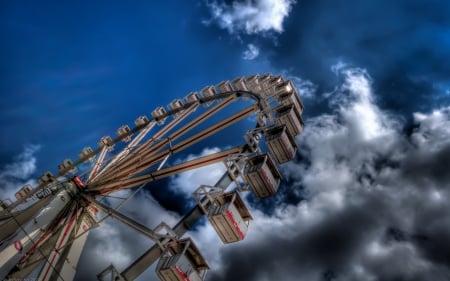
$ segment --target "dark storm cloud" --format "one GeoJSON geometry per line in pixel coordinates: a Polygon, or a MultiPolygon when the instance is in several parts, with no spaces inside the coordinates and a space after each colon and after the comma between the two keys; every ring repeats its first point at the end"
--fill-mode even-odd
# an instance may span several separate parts
{"type": "Polygon", "coordinates": [[[299,1],[294,7],[291,14],[285,23],[285,32],[278,36],[276,45],[266,42],[260,53],[269,54],[271,63],[278,68],[292,70],[291,73],[312,81],[320,86],[322,91],[328,91],[334,87],[336,80],[329,71],[330,65],[342,60],[354,65],[364,65],[374,78],[377,95],[382,96],[381,107],[409,114],[418,110],[425,111],[443,103],[448,104],[448,90],[450,86],[448,75],[450,71],[450,43],[449,39],[450,21],[450,3],[446,1],[403,0],[399,1],[357,1],[349,5],[348,1],[339,0],[337,1],[299,1]]]}
{"type": "Polygon", "coordinates": [[[407,156],[402,165],[402,171],[405,177],[409,179],[413,182],[423,184],[425,187],[429,181],[434,182],[443,188],[448,188],[450,181],[450,175],[449,171],[450,163],[450,143],[437,151],[433,152],[426,151],[414,152],[407,156]]]}
{"type": "MultiPolygon", "coordinates": [[[[363,280],[450,280],[450,245],[448,237],[450,230],[449,220],[450,208],[446,203],[450,195],[449,184],[445,169],[432,169],[441,166],[446,167],[450,134],[450,117],[447,108],[436,109],[432,114],[414,114],[415,129],[409,136],[403,133],[403,122],[380,109],[374,101],[373,83],[365,70],[342,67],[339,72],[344,81],[330,97],[329,102],[334,109],[333,114],[320,116],[308,120],[304,133],[298,138],[300,153],[308,162],[290,163],[282,168],[292,185],[297,186],[304,199],[296,202],[276,202],[271,213],[256,212],[249,237],[239,244],[225,247],[220,251],[222,267],[211,273],[208,280],[212,281],[227,280],[363,280]]],[[[281,187],[280,192],[285,192],[286,187],[281,187]]]]}

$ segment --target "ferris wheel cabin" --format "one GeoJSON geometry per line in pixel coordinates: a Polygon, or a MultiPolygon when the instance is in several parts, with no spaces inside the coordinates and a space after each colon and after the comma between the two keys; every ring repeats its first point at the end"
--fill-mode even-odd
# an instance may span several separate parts
{"type": "Polygon", "coordinates": [[[23,198],[29,193],[31,192],[32,188],[30,184],[26,184],[28,185],[23,186],[19,191],[15,193],[15,196],[17,200],[21,200],[23,198]]]}
{"type": "Polygon", "coordinates": [[[184,105],[181,99],[174,99],[168,106],[168,108],[171,110],[181,110],[175,113],[175,116],[179,116],[181,114],[183,105],[184,105]]]}
{"type": "Polygon", "coordinates": [[[268,154],[262,154],[253,157],[249,159],[244,169],[244,176],[247,182],[252,190],[258,198],[262,198],[267,197],[274,195],[277,191],[281,180],[281,176],[276,166],[271,158],[268,154]]]}
{"type": "Polygon", "coordinates": [[[276,93],[280,104],[288,106],[289,105],[294,105],[294,109],[296,110],[298,115],[301,115],[303,111],[304,107],[304,106],[298,95],[294,90],[294,87],[291,81],[287,81],[285,82],[284,82],[276,88],[276,93]]]}
{"type": "Polygon", "coordinates": [[[233,83],[233,87],[238,91],[247,91],[249,90],[247,86],[246,81],[244,77],[237,77],[239,78],[235,78],[232,83],[233,83]]]}
{"type": "MultiPolygon", "coordinates": [[[[131,131],[130,127],[127,125],[123,125],[117,130],[117,134],[120,138],[121,137],[125,135],[130,133],[131,131]]],[[[122,139],[123,141],[127,142],[131,140],[131,135],[128,135],[122,139]]]]}
{"type": "MultiPolygon", "coordinates": [[[[80,153],[78,155],[80,159],[87,157],[93,153],[93,149],[90,147],[84,147],[80,153]]],[[[93,159],[92,155],[91,157],[84,160],[84,162],[85,162],[89,161],[93,159]]]]}
{"type": "Polygon", "coordinates": [[[237,191],[229,192],[216,197],[208,212],[208,219],[216,231],[223,242],[224,243],[230,243],[239,241],[244,239],[248,229],[249,221],[252,220],[251,215],[237,191]]]}
{"type": "Polygon", "coordinates": [[[188,94],[185,98],[185,100],[189,103],[194,103],[198,102],[200,98],[198,93],[196,92],[192,92],[188,94]]]}
{"type": "Polygon", "coordinates": [[[287,129],[286,125],[278,126],[277,127],[269,128],[265,133],[266,144],[269,149],[270,153],[275,159],[279,164],[284,163],[294,159],[297,148],[296,142],[287,129]]]}
{"type": "Polygon", "coordinates": [[[53,174],[49,171],[48,171],[46,172],[42,175],[42,176],[38,178],[38,183],[40,184],[44,184],[53,182],[54,180],[53,174]]]}
{"type": "Polygon", "coordinates": [[[282,106],[276,110],[276,116],[277,120],[276,121],[278,125],[283,125],[284,123],[287,127],[292,136],[294,136],[298,135],[302,132],[304,124],[303,120],[301,116],[295,108],[294,104],[283,106],[282,106]]]}
{"type": "Polygon", "coordinates": [[[152,117],[156,120],[159,125],[162,125],[167,118],[167,115],[166,117],[162,117],[166,114],[166,109],[165,111],[164,107],[159,107],[157,108],[151,112],[152,117]]]}
{"type": "Polygon", "coordinates": [[[136,119],[134,123],[135,123],[136,126],[143,126],[148,123],[149,123],[149,120],[147,116],[143,115],[141,116],[140,116],[136,119]]]}
{"type": "Polygon", "coordinates": [[[202,255],[191,239],[187,238],[179,241],[175,241],[168,245],[168,254],[160,258],[156,268],[156,272],[159,278],[163,281],[203,281],[209,267],[202,255]]]}
{"type": "Polygon", "coordinates": [[[228,81],[223,81],[221,82],[216,86],[220,93],[225,93],[234,91],[233,90],[233,89],[231,85],[230,81],[226,80],[228,81]]]}
{"type": "Polygon", "coordinates": [[[248,76],[246,79],[246,83],[249,88],[256,92],[260,92],[261,90],[261,86],[259,82],[259,75],[255,74],[255,75],[248,76]]]}

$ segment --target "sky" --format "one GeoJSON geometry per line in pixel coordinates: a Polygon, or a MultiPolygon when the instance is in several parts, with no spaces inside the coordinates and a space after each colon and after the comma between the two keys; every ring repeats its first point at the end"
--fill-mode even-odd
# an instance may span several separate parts
{"type": "MultiPolygon", "coordinates": [[[[450,171],[450,3],[444,0],[352,1],[296,0],[201,1],[126,1],[3,1],[0,5],[0,97],[0,189],[5,197],[13,198],[14,190],[48,170],[56,172],[56,166],[66,158],[76,159],[77,153],[85,146],[94,146],[103,135],[112,134],[123,124],[131,124],[137,116],[149,113],[155,108],[211,84],[256,73],[280,74],[293,81],[304,104],[305,131],[295,139],[299,147],[295,161],[280,166],[284,180],[276,197],[262,200],[244,195],[254,218],[245,241],[223,246],[209,224],[202,222],[190,233],[212,268],[206,277],[207,281],[238,280],[256,281],[277,280],[339,281],[344,280],[382,281],[401,280],[450,280],[450,171]]],[[[165,189],[146,188],[122,211],[150,227],[164,220],[172,226],[193,203],[190,187],[209,181],[213,183],[224,168],[220,165],[175,176],[164,182],[165,189]]],[[[95,280],[95,275],[111,263],[122,270],[152,242],[109,219],[101,227],[92,231],[80,262],[76,280],[95,280]]],[[[222,149],[239,136],[220,136],[202,149],[184,157],[193,157],[222,149]]],[[[157,280],[151,269],[140,278],[157,280]]]]}

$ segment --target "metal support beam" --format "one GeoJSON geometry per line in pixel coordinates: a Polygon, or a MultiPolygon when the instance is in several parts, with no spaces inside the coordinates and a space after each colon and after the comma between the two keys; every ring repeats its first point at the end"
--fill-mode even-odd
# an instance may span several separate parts
{"type": "MultiPolygon", "coordinates": [[[[126,179],[132,174],[144,171],[154,164],[164,159],[167,155],[167,153],[172,154],[178,152],[187,148],[215,133],[245,118],[257,110],[257,105],[253,105],[248,107],[236,114],[225,119],[218,123],[213,125],[208,128],[181,142],[176,144],[167,152],[163,152],[153,157],[142,162],[139,166],[127,170],[129,174],[122,175],[122,178],[119,176],[109,179],[110,183],[95,185],[87,187],[90,190],[103,190],[102,194],[110,192],[116,189],[116,186],[126,188],[129,188],[150,181],[168,176],[169,175],[160,176],[165,169],[158,171],[156,176],[153,172],[148,175],[135,178],[126,179]]],[[[203,163],[203,166],[214,163],[203,163]]],[[[231,152],[228,154],[232,154],[235,152],[231,152]]]]}
{"type": "Polygon", "coordinates": [[[168,235],[160,234],[140,223],[126,216],[114,209],[94,199],[91,195],[81,194],[82,197],[109,215],[130,227],[143,234],[155,241],[159,241],[159,239],[163,238],[168,237],[168,235]]]}
{"type": "Polygon", "coordinates": [[[116,162],[119,162],[127,156],[131,150],[135,148],[138,143],[146,136],[155,125],[156,121],[152,120],[154,121],[149,122],[140,132],[127,146],[127,147],[118,154],[100,171],[93,177],[92,181],[96,181],[94,180],[99,177],[103,173],[108,170],[108,168],[116,164],[116,162]]]}
{"type": "Polygon", "coordinates": [[[211,116],[227,106],[235,99],[235,96],[231,96],[214,107],[196,118],[166,138],[161,139],[168,130],[165,128],[156,133],[154,137],[142,145],[138,150],[133,152],[133,157],[124,160],[119,167],[116,167],[107,173],[102,179],[109,180],[113,178],[129,177],[132,174],[144,170],[154,163],[155,157],[150,157],[172,142],[176,140],[206,120],[211,116]],[[160,140],[156,145],[152,146],[155,142],[155,140],[160,140]]]}
{"type": "MultiPolygon", "coordinates": [[[[101,171],[103,175],[94,181],[101,181],[108,178],[112,175],[116,175],[118,171],[120,172],[133,163],[139,161],[143,155],[147,155],[150,148],[154,145],[155,141],[161,139],[163,136],[177,125],[193,112],[194,112],[200,104],[192,104],[187,108],[166,126],[160,130],[150,139],[146,141],[140,146],[133,150],[132,154],[125,158],[128,154],[124,155],[115,162],[119,162],[111,169],[107,170],[106,168],[101,171]]],[[[153,120],[148,124],[152,124],[148,131],[157,123],[153,120]]],[[[143,137],[138,141],[142,140],[143,137]]]]}
{"type": "MultiPolygon", "coordinates": [[[[112,181],[111,183],[102,185],[89,190],[100,190],[100,194],[104,195],[117,190],[121,189],[132,188],[132,187],[168,177],[175,174],[184,172],[206,166],[216,163],[225,161],[230,154],[239,153],[242,149],[242,147],[236,147],[223,151],[189,161],[185,162],[169,167],[144,175],[138,177],[126,179],[118,181],[112,181]]],[[[159,157],[163,158],[164,154],[159,157]]]]}
{"type": "Polygon", "coordinates": [[[95,164],[90,173],[86,182],[89,183],[97,174],[102,164],[107,152],[108,152],[109,148],[107,145],[104,145],[102,150],[95,164]]]}

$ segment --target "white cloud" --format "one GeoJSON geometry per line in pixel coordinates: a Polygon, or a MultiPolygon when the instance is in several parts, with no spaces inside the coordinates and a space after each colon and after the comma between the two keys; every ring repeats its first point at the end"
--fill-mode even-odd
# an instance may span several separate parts
{"type": "Polygon", "coordinates": [[[450,107],[435,110],[429,114],[419,113],[414,113],[414,122],[420,126],[413,132],[412,139],[415,144],[421,146],[425,146],[432,145],[434,149],[438,149],[447,144],[448,144],[448,139],[450,135],[450,107]]]}
{"type": "Polygon", "coordinates": [[[418,276],[418,280],[434,280],[433,276],[448,276],[449,271],[439,265],[439,256],[447,254],[448,244],[441,239],[450,233],[450,228],[442,222],[449,219],[450,208],[443,203],[450,195],[449,187],[450,177],[446,169],[450,163],[450,108],[443,108],[427,114],[415,113],[416,128],[410,136],[403,134],[401,121],[381,109],[376,103],[372,86],[372,80],[365,70],[340,64],[332,70],[343,79],[329,99],[334,111],[307,120],[304,132],[297,138],[302,161],[287,163],[280,168],[291,184],[280,189],[277,197],[298,186],[305,198],[296,204],[288,201],[277,204],[273,212],[268,214],[258,210],[252,210],[254,221],[250,224],[249,235],[239,245],[226,247],[221,250],[221,267],[212,273],[211,281],[226,280],[327,280],[335,276],[339,280],[389,280],[401,276],[408,279],[418,276]]]}
{"type": "Polygon", "coordinates": [[[295,2],[294,0],[261,0],[251,1],[248,0],[244,1],[233,1],[230,5],[222,1],[214,1],[207,4],[210,9],[213,16],[213,20],[217,22],[221,28],[226,29],[231,33],[236,33],[243,32],[247,34],[255,34],[264,32],[273,31],[280,33],[283,32],[283,21],[289,14],[295,2]]]}
{"type": "Polygon", "coordinates": [[[252,44],[248,44],[247,47],[247,48],[244,52],[242,58],[245,60],[252,60],[259,56],[259,48],[256,46],[252,44]]]}
{"type": "Polygon", "coordinates": [[[34,155],[41,147],[37,145],[27,145],[22,153],[15,157],[14,162],[6,165],[0,173],[0,178],[12,177],[23,180],[26,179],[32,175],[36,169],[36,159],[34,155]]]}
{"type": "MultiPolygon", "coordinates": [[[[201,185],[207,185],[211,186],[215,185],[217,181],[221,178],[226,169],[224,163],[217,163],[197,169],[185,172],[172,177],[169,186],[175,191],[184,193],[187,198],[193,198],[192,193],[201,185]]],[[[191,154],[185,159],[180,160],[183,161],[187,161],[195,159],[204,156],[219,152],[221,150],[218,148],[204,148],[200,154],[191,154]]]]}
{"type": "Polygon", "coordinates": [[[0,189],[2,193],[0,200],[6,199],[15,200],[14,194],[25,184],[30,184],[35,185],[35,179],[29,179],[36,170],[36,161],[35,153],[39,151],[40,147],[39,145],[29,145],[24,148],[23,152],[18,155],[14,158],[12,163],[6,164],[0,171],[0,189]]]}
{"type": "Polygon", "coordinates": [[[349,127],[356,131],[366,140],[374,139],[390,133],[392,133],[392,131],[395,120],[389,119],[386,113],[382,113],[379,108],[375,105],[371,85],[371,79],[365,70],[356,68],[348,69],[343,67],[341,71],[345,79],[345,83],[341,86],[341,91],[348,91],[350,95],[347,97],[344,96],[344,100],[340,101],[341,111],[342,116],[353,126],[349,127]],[[350,101],[347,99],[354,99],[354,101],[350,101]]]}

